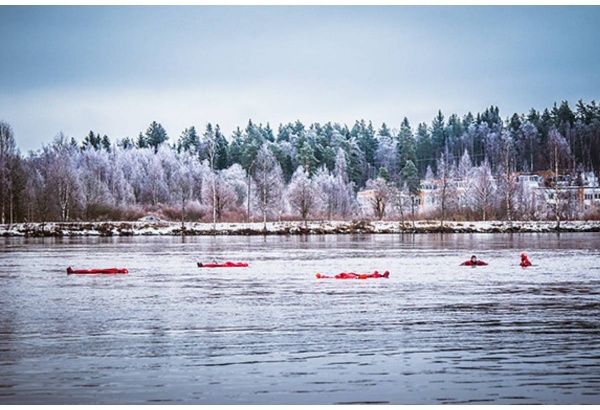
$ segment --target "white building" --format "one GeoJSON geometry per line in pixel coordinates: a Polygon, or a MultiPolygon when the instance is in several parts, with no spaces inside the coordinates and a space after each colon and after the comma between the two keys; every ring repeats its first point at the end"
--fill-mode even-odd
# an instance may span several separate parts
{"type": "MultiPolygon", "coordinates": [[[[536,218],[544,218],[553,213],[556,208],[568,209],[572,217],[584,217],[586,213],[600,211],[600,186],[598,178],[593,172],[583,173],[575,178],[568,175],[559,175],[557,179],[558,183],[554,184],[554,172],[541,172],[539,173],[516,173],[514,179],[520,187],[519,207],[529,209],[524,213],[536,218]]],[[[420,180],[420,194],[415,200],[417,214],[424,214],[434,212],[439,209],[441,202],[441,184],[439,180],[420,180]]],[[[469,193],[474,187],[475,179],[471,178],[467,181],[458,179],[449,181],[449,189],[452,193],[452,200],[458,208],[462,209],[469,206],[469,193]]],[[[357,193],[357,198],[362,215],[373,216],[373,200],[375,196],[374,190],[364,190],[357,193]]],[[[410,205],[409,196],[404,193],[398,193],[403,196],[396,199],[396,203],[410,205]]]]}

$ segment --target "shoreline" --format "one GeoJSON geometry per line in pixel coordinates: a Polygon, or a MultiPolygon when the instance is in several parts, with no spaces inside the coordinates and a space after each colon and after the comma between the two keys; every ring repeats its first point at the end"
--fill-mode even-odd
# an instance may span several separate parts
{"type": "Polygon", "coordinates": [[[437,233],[546,233],[569,232],[600,232],[600,221],[562,221],[557,229],[556,221],[528,221],[446,222],[442,228],[439,221],[415,221],[415,229],[411,222],[387,221],[358,221],[346,222],[338,221],[292,222],[267,222],[266,227],[262,222],[244,223],[217,223],[219,224],[189,222],[184,224],[183,231],[181,222],[144,222],[140,221],[130,222],[71,222],[25,223],[0,225],[0,237],[57,237],[80,236],[181,236],[224,235],[318,235],[341,234],[391,234],[414,233],[418,234],[437,233]]]}

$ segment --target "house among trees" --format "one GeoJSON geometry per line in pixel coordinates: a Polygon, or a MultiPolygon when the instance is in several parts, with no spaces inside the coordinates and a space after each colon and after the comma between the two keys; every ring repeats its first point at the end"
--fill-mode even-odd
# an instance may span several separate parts
{"type": "MultiPolygon", "coordinates": [[[[559,174],[557,179],[552,172],[541,172],[537,173],[514,173],[510,175],[511,184],[513,212],[515,219],[545,219],[549,216],[555,217],[557,209],[564,219],[584,218],[588,213],[600,210],[600,184],[593,172],[582,173],[573,177],[568,174],[559,174]]],[[[484,207],[488,207],[488,214],[493,213],[495,208],[502,208],[504,196],[498,187],[501,186],[498,176],[493,177],[487,182],[481,180],[482,176],[475,171],[469,173],[470,178],[463,179],[453,178],[446,182],[447,190],[442,190],[443,182],[438,179],[420,180],[420,194],[413,201],[418,217],[432,217],[441,211],[442,202],[445,202],[453,219],[470,219],[469,215],[484,207]]],[[[386,195],[374,188],[357,192],[357,198],[361,214],[366,217],[378,217],[382,215],[382,210],[388,209],[388,217],[398,217],[400,213],[399,209],[411,203],[411,199],[406,192],[389,190],[386,195]]]]}

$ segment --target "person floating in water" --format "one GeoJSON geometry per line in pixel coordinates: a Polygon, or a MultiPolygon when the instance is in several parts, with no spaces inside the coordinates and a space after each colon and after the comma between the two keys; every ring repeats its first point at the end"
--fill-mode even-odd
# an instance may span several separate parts
{"type": "Polygon", "coordinates": [[[357,279],[380,278],[389,278],[389,271],[385,271],[382,275],[377,271],[373,272],[375,273],[369,274],[360,274],[352,272],[343,272],[332,277],[332,276],[323,275],[319,273],[315,274],[318,279],[329,279],[333,278],[338,279],[357,279]]]}
{"type": "Polygon", "coordinates": [[[476,255],[472,255],[470,259],[462,263],[461,262],[461,266],[485,266],[489,264],[485,262],[477,259],[476,255]]]}
{"type": "Polygon", "coordinates": [[[521,256],[521,260],[520,265],[521,267],[525,267],[532,266],[532,264],[529,259],[525,253],[522,253],[521,256]]]}

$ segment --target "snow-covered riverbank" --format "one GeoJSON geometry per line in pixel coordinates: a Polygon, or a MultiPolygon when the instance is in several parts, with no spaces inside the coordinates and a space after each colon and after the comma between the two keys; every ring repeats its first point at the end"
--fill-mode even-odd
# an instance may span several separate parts
{"type": "Polygon", "coordinates": [[[261,223],[221,223],[214,225],[210,223],[186,223],[183,230],[180,222],[101,222],[85,223],[81,222],[65,223],[29,223],[6,225],[0,225],[0,236],[10,237],[15,236],[37,237],[48,236],[126,236],[149,235],[262,235],[328,234],[376,233],[433,233],[437,232],[468,233],[505,233],[512,232],[531,233],[554,232],[600,232],[600,221],[562,221],[558,229],[556,222],[526,221],[448,222],[441,229],[439,221],[416,221],[414,229],[411,222],[401,223],[397,221],[383,221],[369,222],[365,221],[351,222],[326,221],[324,222],[270,222],[265,225],[261,223]]]}

